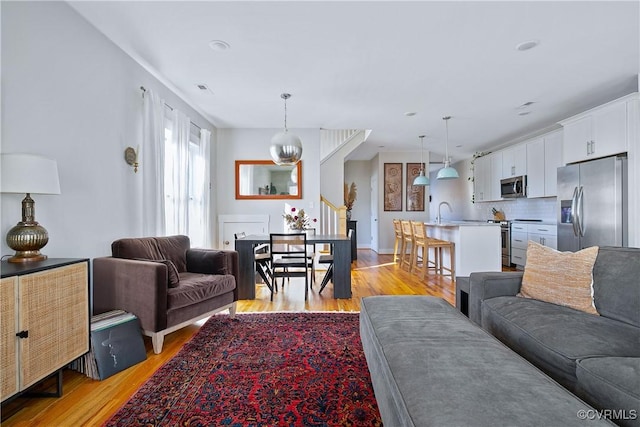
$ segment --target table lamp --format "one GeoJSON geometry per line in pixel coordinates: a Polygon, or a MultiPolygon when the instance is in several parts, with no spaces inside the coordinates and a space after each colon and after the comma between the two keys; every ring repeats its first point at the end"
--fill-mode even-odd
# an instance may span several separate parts
{"type": "Polygon", "coordinates": [[[40,249],[48,243],[48,234],[45,228],[35,221],[35,203],[30,194],[60,194],[60,189],[57,165],[56,161],[41,156],[29,154],[1,154],[0,171],[1,175],[0,184],[0,192],[5,193],[17,193],[22,194],[26,193],[26,197],[22,201],[22,220],[7,233],[6,240],[9,247],[16,251],[15,255],[8,259],[8,262],[19,263],[45,260],[47,256],[40,253],[40,249]]]}

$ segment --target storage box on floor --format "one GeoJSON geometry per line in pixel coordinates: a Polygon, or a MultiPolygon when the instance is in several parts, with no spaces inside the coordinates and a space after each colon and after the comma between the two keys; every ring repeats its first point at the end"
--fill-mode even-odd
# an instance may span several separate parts
{"type": "Polygon", "coordinates": [[[138,318],[134,315],[121,310],[115,310],[93,316],[91,323],[91,347],[90,352],[73,362],[69,367],[94,379],[103,380],[140,362],[146,360],[146,351],[142,337],[138,318]]]}

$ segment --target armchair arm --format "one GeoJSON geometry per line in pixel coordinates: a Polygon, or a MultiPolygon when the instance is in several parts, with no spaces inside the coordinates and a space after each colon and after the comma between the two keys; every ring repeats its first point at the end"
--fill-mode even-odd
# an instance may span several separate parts
{"type": "Polygon", "coordinates": [[[102,257],[93,259],[93,305],[94,315],[110,310],[119,309],[133,313],[139,318],[142,329],[155,332],[167,328],[167,300],[168,278],[167,266],[161,263],[147,261],[108,257],[102,257]]]}
{"type": "Polygon", "coordinates": [[[469,299],[468,304],[469,318],[477,324],[481,326],[481,307],[482,301],[488,299],[500,296],[515,296],[520,290],[523,274],[523,272],[476,272],[469,275],[469,299]]]}
{"type": "Polygon", "coordinates": [[[229,274],[235,276],[236,287],[234,291],[234,301],[238,300],[239,268],[239,261],[238,252],[233,250],[195,249],[188,249],[186,253],[186,264],[188,272],[204,274],[229,274]]]}

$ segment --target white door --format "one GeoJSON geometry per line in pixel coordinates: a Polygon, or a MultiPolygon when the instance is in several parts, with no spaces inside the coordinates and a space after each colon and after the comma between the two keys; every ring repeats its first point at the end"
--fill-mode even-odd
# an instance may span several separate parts
{"type": "Polygon", "coordinates": [[[377,252],[379,251],[378,244],[379,246],[378,239],[378,177],[376,172],[371,177],[371,199],[370,197],[371,203],[370,209],[371,213],[371,249],[377,252]]]}

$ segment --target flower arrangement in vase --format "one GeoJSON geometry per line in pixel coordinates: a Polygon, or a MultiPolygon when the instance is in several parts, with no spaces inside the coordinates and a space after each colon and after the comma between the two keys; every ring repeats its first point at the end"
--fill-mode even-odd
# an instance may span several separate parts
{"type": "Polygon", "coordinates": [[[311,224],[317,222],[317,218],[311,218],[305,213],[304,208],[298,211],[295,207],[291,207],[290,212],[282,215],[285,220],[289,229],[302,231],[303,230],[308,229],[311,224]]]}

